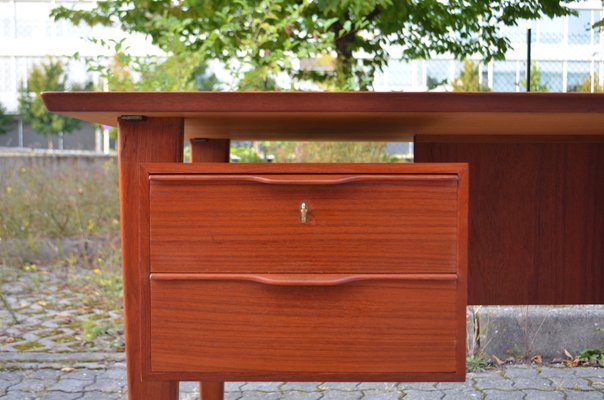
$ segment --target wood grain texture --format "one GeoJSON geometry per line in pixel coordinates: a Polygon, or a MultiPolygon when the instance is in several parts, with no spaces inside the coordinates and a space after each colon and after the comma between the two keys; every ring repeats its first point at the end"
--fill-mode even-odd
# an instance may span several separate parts
{"type": "Polygon", "coordinates": [[[191,163],[204,162],[220,162],[225,163],[229,161],[230,149],[230,139],[190,139],[191,153],[191,163]]]}
{"type": "MultiPolygon", "coordinates": [[[[468,227],[469,205],[469,173],[467,164],[464,164],[458,175],[457,232],[458,241],[457,244],[457,299],[456,310],[458,317],[456,321],[457,329],[463,333],[464,343],[467,343],[465,337],[467,319],[460,316],[466,315],[468,302],[468,285],[468,227]]],[[[457,369],[465,371],[466,367],[466,346],[457,346],[457,369]]]]}
{"type": "Polygon", "coordinates": [[[128,385],[128,395],[130,400],[176,400],[178,396],[178,382],[167,382],[141,381],[142,357],[140,345],[141,331],[141,315],[145,315],[141,302],[141,289],[148,278],[139,261],[140,247],[139,219],[141,170],[140,163],[147,162],[182,162],[183,130],[183,120],[178,118],[152,119],[142,121],[121,121],[119,126],[118,145],[122,247],[124,291],[126,347],[128,385]]]}
{"type": "Polygon", "coordinates": [[[466,162],[470,163],[469,292],[469,303],[486,305],[525,304],[604,304],[604,207],[604,144],[600,139],[591,143],[571,137],[549,144],[547,139],[533,138],[520,142],[499,137],[474,138],[460,137],[458,143],[450,138],[434,137],[432,141],[420,140],[415,144],[415,160],[421,162],[466,162]]]}
{"type": "Polygon", "coordinates": [[[262,174],[269,174],[277,176],[285,174],[401,174],[426,175],[452,175],[456,177],[468,168],[465,163],[282,163],[204,163],[182,164],[160,163],[147,163],[142,165],[149,175],[180,175],[184,176],[202,174],[207,175],[262,174]]]}
{"type": "MultiPolygon", "coordinates": [[[[445,196],[456,206],[452,214],[453,232],[462,239],[453,243],[455,255],[447,261],[453,265],[446,274],[377,274],[374,270],[360,274],[293,274],[225,273],[232,260],[226,260],[222,271],[210,274],[182,273],[151,273],[151,286],[146,299],[151,305],[151,316],[146,316],[143,340],[148,358],[144,375],[152,379],[179,379],[217,381],[241,379],[260,380],[413,380],[463,380],[465,376],[465,303],[466,249],[467,211],[456,208],[467,207],[466,164],[398,165],[375,164],[227,165],[205,163],[188,165],[146,164],[143,169],[152,179],[144,179],[142,214],[150,208],[150,189],[155,181],[191,185],[205,171],[214,178],[232,178],[234,173],[262,172],[254,176],[287,181],[288,190],[305,185],[291,185],[292,179],[318,181],[309,187],[338,189],[367,182],[342,179],[343,174],[334,173],[366,170],[368,176],[387,172],[410,178],[404,183],[422,191],[433,185],[453,194],[445,196]],[[415,351],[430,354],[423,364],[413,366],[395,351],[404,352],[409,357],[416,357],[415,351]],[[434,347],[434,340],[430,339],[430,351],[422,340],[432,337],[432,328],[437,335],[443,335],[454,340],[444,339],[434,347]],[[298,345],[301,334],[309,331],[310,343],[298,345]],[[395,356],[384,363],[380,351],[395,356]],[[387,345],[387,337],[398,338],[396,345],[387,345]],[[400,335],[417,328],[400,343],[400,335]],[[352,335],[343,342],[335,340],[347,334],[352,335]],[[299,360],[309,352],[311,356],[307,362],[299,360]],[[412,313],[419,310],[415,317],[403,313],[412,313]],[[351,344],[361,338],[360,345],[351,344]]],[[[149,265],[154,245],[151,240],[149,247],[143,248],[142,260],[149,265]]],[[[283,185],[248,182],[247,184],[278,188],[283,185]]],[[[171,202],[171,210],[183,206],[177,202],[171,202]]],[[[391,180],[376,183],[391,185],[391,180]]],[[[180,194],[184,200],[192,197],[180,194]]]]}
{"type": "Polygon", "coordinates": [[[351,373],[371,373],[400,374],[410,381],[413,373],[464,373],[457,370],[456,347],[465,345],[457,320],[466,316],[459,315],[456,300],[457,286],[455,281],[426,281],[378,280],[352,282],[338,286],[275,286],[246,281],[151,280],[151,373],[162,377],[162,373],[185,372],[202,380],[217,376],[227,380],[245,379],[261,374],[264,380],[279,380],[286,377],[281,373],[328,374],[342,378],[351,373]]]}
{"type": "Polygon", "coordinates": [[[325,273],[317,274],[236,274],[232,273],[220,274],[211,274],[206,273],[200,274],[178,273],[151,273],[150,278],[157,281],[199,280],[204,281],[242,281],[255,282],[260,284],[276,286],[337,286],[361,281],[382,280],[405,280],[409,281],[418,280],[430,280],[437,281],[442,280],[457,281],[458,277],[457,273],[441,274],[329,274],[325,273]]]}
{"type": "Polygon", "coordinates": [[[281,175],[277,177],[250,175],[215,176],[207,181],[204,176],[175,178],[152,175],[150,183],[150,258],[151,272],[207,273],[212,272],[283,273],[454,273],[457,265],[457,206],[458,186],[457,177],[452,175],[365,175],[354,176],[325,174],[319,175],[281,175]],[[300,210],[302,202],[308,206],[307,223],[301,223],[300,210]],[[250,177],[264,181],[249,181],[250,177]]]}
{"type": "Polygon", "coordinates": [[[200,383],[200,400],[224,400],[224,382],[206,382],[208,381],[200,383]]]}
{"type": "Polygon", "coordinates": [[[139,113],[150,112],[301,112],[344,112],[348,111],[369,112],[390,112],[403,111],[432,112],[436,110],[452,112],[546,112],[602,113],[604,98],[601,94],[574,93],[499,93],[479,92],[469,93],[403,92],[46,92],[41,95],[50,112],[77,111],[92,111],[96,112],[109,111],[121,112],[127,110],[139,113]]]}
{"type": "Polygon", "coordinates": [[[122,93],[83,92],[69,93],[50,92],[42,94],[49,111],[76,118],[114,126],[119,115],[130,114],[163,117],[182,117],[185,121],[185,132],[187,139],[196,137],[249,140],[407,140],[415,135],[440,134],[536,134],[551,135],[575,132],[579,134],[604,135],[604,96],[598,94],[556,93],[462,93],[342,92],[336,93],[314,92],[266,92],[122,93]]]}
{"type": "MultiPolygon", "coordinates": [[[[198,163],[202,162],[209,163],[224,163],[229,162],[230,156],[230,139],[202,139],[204,140],[195,139],[190,141],[191,151],[191,163],[198,163]]],[[[200,382],[200,400],[224,400],[224,382],[200,382]]]]}

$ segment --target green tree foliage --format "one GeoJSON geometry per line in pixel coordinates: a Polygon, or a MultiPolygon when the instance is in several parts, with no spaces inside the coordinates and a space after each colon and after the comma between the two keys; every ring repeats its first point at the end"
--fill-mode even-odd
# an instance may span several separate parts
{"type": "Polygon", "coordinates": [[[592,89],[592,76],[590,75],[584,79],[582,83],[575,88],[575,91],[578,92],[591,93],[589,92],[598,93],[604,93],[604,87],[599,81],[598,74],[593,77],[594,81],[593,82],[593,91],[592,89]]]}
{"type": "Polygon", "coordinates": [[[19,109],[24,121],[30,124],[35,131],[48,137],[48,142],[49,148],[52,148],[52,135],[73,132],[79,125],[79,121],[52,113],[49,113],[44,105],[40,94],[45,91],[64,91],[68,90],[75,91],[84,89],[83,87],[73,84],[68,87],[67,80],[67,75],[63,63],[59,60],[55,60],[49,59],[47,62],[33,67],[28,77],[26,87],[22,87],[21,93],[19,97],[19,109]]]}
{"type": "Polygon", "coordinates": [[[479,70],[478,65],[470,60],[465,60],[464,63],[463,68],[458,77],[453,81],[451,85],[453,91],[458,92],[467,92],[486,91],[490,91],[490,88],[486,85],[481,84],[480,81],[479,70]]]}
{"type": "Polygon", "coordinates": [[[0,135],[8,133],[12,124],[14,123],[14,120],[12,116],[8,115],[5,107],[0,103],[0,135]]]}
{"type": "Polygon", "coordinates": [[[154,43],[168,54],[203,60],[218,60],[236,77],[233,89],[274,89],[279,72],[286,72],[294,81],[292,89],[298,89],[303,81],[312,81],[332,90],[369,89],[375,72],[387,64],[389,48],[396,47],[404,59],[426,58],[433,54],[450,53],[460,59],[470,55],[481,55],[486,61],[503,58],[511,43],[500,32],[501,25],[513,26],[521,19],[537,19],[544,15],[550,17],[570,14],[567,6],[573,0],[523,0],[511,1],[449,0],[396,1],[388,0],[179,0],[115,0],[99,2],[93,10],[74,10],[66,6],[55,8],[51,15],[56,19],[68,19],[75,23],[101,24],[106,25],[117,23],[126,31],[148,34],[154,43]],[[300,68],[296,64],[326,56],[334,60],[329,68],[300,68]]]}
{"type": "Polygon", "coordinates": [[[181,49],[176,50],[166,57],[145,56],[139,57],[131,55],[130,50],[125,44],[125,40],[109,40],[90,38],[92,42],[114,53],[110,59],[104,56],[90,57],[81,57],[78,53],[74,58],[83,60],[86,64],[89,71],[98,73],[107,85],[104,89],[111,91],[172,91],[215,90],[219,82],[215,75],[208,70],[207,66],[201,59],[199,54],[192,54],[181,49]]]}
{"type": "Polygon", "coordinates": [[[273,156],[275,162],[372,162],[390,161],[384,154],[386,143],[382,142],[267,142],[263,144],[264,148],[262,152],[273,156]]]}
{"type": "Polygon", "coordinates": [[[402,160],[401,155],[386,155],[384,151],[386,146],[386,142],[318,142],[256,141],[252,146],[238,147],[233,147],[230,152],[238,162],[276,162],[280,163],[297,162],[327,162],[331,163],[342,162],[393,162],[402,160]]]}
{"type": "MultiPolygon", "coordinates": [[[[548,92],[551,90],[547,84],[541,82],[541,72],[539,67],[536,62],[531,62],[531,67],[530,92],[548,92]]],[[[520,82],[521,88],[526,89],[526,78],[520,82]]]]}

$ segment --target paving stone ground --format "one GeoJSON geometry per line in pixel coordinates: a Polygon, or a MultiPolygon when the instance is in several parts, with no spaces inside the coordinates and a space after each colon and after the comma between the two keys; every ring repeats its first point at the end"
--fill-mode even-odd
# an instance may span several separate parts
{"type": "MultiPolygon", "coordinates": [[[[499,369],[476,373],[468,373],[466,383],[394,383],[372,382],[345,383],[337,382],[227,382],[225,400],[456,400],[478,399],[483,400],[555,400],[604,400],[604,369],[588,367],[570,368],[555,366],[541,366],[515,365],[499,369]]],[[[122,353],[84,353],[62,354],[36,353],[0,353],[0,400],[110,400],[127,399],[126,371],[122,353]],[[72,372],[61,372],[64,367],[73,368],[72,372]]],[[[194,382],[180,382],[180,400],[199,400],[198,384],[194,382]]]]}
{"type": "Polygon", "coordinates": [[[0,293],[3,301],[0,305],[0,352],[43,352],[120,351],[124,348],[122,315],[121,298],[117,298],[108,303],[104,297],[95,292],[96,285],[90,285],[92,278],[103,284],[103,279],[111,281],[112,276],[104,272],[100,276],[93,271],[77,267],[69,269],[62,267],[36,267],[35,270],[0,265],[0,293]]]}

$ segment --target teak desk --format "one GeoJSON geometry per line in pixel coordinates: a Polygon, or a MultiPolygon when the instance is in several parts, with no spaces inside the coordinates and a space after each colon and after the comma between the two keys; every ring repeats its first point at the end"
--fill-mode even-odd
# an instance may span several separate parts
{"type": "MultiPolygon", "coordinates": [[[[267,376],[293,380],[354,378],[372,380],[398,379],[407,375],[388,375],[389,368],[398,368],[395,361],[385,359],[380,373],[371,376],[354,374],[355,366],[367,371],[375,368],[369,352],[391,350],[394,359],[405,356],[400,348],[386,346],[399,331],[412,341],[401,345],[404,352],[418,343],[412,329],[431,337],[433,346],[447,355],[441,364],[422,365],[408,375],[411,379],[463,380],[463,346],[454,344],[463,336],[465,296],[465,164],[469,163],[469,237],[467,295],[468,304],[579,304],[604,303],[604,96],[595,94],[424,93],[44,93],[43,98],[50,111],[80,119],[119,127],[119,158],[129,399],[176,400],[178,379],[202,379],[202,400],[222,399],[224,377],[265,380],[267,376]],[[223,370],[233,365],[235,353],[228,352],[230,330],[221,331],[221,321],[257,333],[257,340],[240,343],[251,347],[265,339],[253,315],[264,311],[263,320],[282,323],[279,306],[300,319],[297,331],[284,324],[281,336],[270,335],[285,345],[297,343],[294,334],[320,332],[327,338],[332,320],[346,343],[366,343],[367,351],[349,363],[324,359],[330,373],[300,372],[301,364],[290,365],[276,353],[253,353],[260,363],[278,363],[281,373],[179,373],[196,369],[202,361],[224,363],[223,370]],[[415,141],[415,162],[434,163],[403,166],[374,165],[218,165],[229,160],[229,139],[415,141]],[[271,219],[273,215],[324,230],[323,252],[335,243],[333,233],[320,225],[321,217],[335,222],[333,210],[342,205],[342,189],[361,203],[382,211],[371,215],[355,207],[349,210],[358,223],[346,251],[356,257],[327,259],[336,272],[318,275],[319,266],[306,253],[312,244],[290,224],[271,219]],[[266,267],[257,262],[251,274],[244,259],[222,239],[225,231],[236,232],[239,249],[265,251],[266,267]],[[212,225],[212,234],[200,249],[186,240],[199,232],[189,227],[209,224],[201,215],[221,215],[212,225]],[[365,325],[388,321],[379,331],[369,332],[346,325],[355,315],[347,305],[356,305],[365,325]],[[313,329],[303,330],[315,317],[297,305],[309,298],[316,310],[329,310],[313,329]],[[312,199],[289,214],[280,212],[293,194],[312,199]],[[271,253],[260,219],[278,232],[279,245],[271,253]],[[181,166],[184,139],[191,140],[193,164],[181,166]],[[403,231],[392,231],[390,214],[412,221],[403,231]],[[263,200],[269,192],[271,204],[248,208],[244,199],[263,200]],[[217,347],[185,342],[193,337],[210,338],[217,347]],[[363,271],[361,260],[375,260],[377,271],[363,271]],[[389,249],[387,254],[372,253],[377,242],[389,249]],[[255,231],[238,230],[241,219],[255,231]],[[367,247],[355,245],[361,236],[369,239],[367,247]],[[412,199],[405,207],[390,199],[412,199]],[[443,337],[436,333],[448,329],[458,333],[443,337]],[[215,264],[227,262],[229,271],[218,270],[215,264]],[[387,255],[403,261],[394,268],[387,255]],[[434,275],[418,274],[418,264],[434,275]],[[374,338],[386,345],[377,347],[367,339],[374,338]],[[409,301],[396,303],[403,292],[409,301]],[[315,210],[317,198],[326,203],[315,210]]],[[[297,349],[317,361],[330,346],[297,349]]],[[[245,359],[252,371],[255,360],[245,359]]]]}

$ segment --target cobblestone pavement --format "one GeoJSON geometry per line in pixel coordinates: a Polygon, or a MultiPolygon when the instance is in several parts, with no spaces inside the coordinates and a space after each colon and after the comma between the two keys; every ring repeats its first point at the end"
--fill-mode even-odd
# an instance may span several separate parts
{"type": "MultiPolygon", "coordinates": [[[[230,382],[226,384],[225,399],[230,400],[407,400],[417,399],[462,400],[471,399],[494,400],[547,400],[551,399],[572,400],[604,400],[604,369],[587,367],[574,368],[516,365],[502,369],[468,374],[466,383],[349,383],[315,382],[308,383],[292,382],[230,382]]],[[[0,399],[5,400],[109,400],[126,399],[125,365],[122,353],[87,353],[65,354],[31,353],[0,353],[0,399]],[[63,368],[73,368],[72,372],[64,372],[63,368]]],[[[182,382],[180,399],[185,400],[198,400],[198,387],[196,382],[182,382]]]]}
{"type": "Polygon", "coordinates": [[[106,303],[106,296],[98,292],[101,284],[111,285],[115,280],[114,275],[98,270],[92,271],[81,268],[66,268],[62,267],[46,268],[25,265],[26,269],[0,266],[0,295],[3,301],[0,305],[0,352],[50,352],[117,351],[123,350],[123,328],[121,304],[121,295],[110,303],[106,303]]]}

